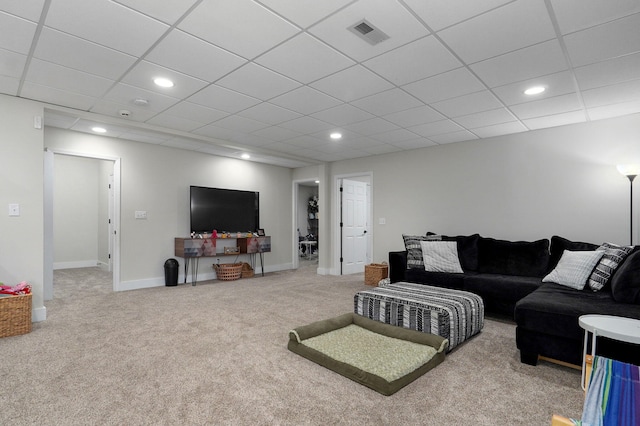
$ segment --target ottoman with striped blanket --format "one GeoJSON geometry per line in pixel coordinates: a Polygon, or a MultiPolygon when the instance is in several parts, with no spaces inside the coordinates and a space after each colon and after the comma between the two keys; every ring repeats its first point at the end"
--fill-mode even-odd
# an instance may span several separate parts
{"type": "Polygon", "coordinates": [[[361,291],[354,296],[354,313],[378,321],[393,325],[437,335],[448,339],[449,345],[447,353],[470,337],[480,332],[484,324],[484,305],[480,296],[469,292],[405,282],[399,282],[361,291]]]}

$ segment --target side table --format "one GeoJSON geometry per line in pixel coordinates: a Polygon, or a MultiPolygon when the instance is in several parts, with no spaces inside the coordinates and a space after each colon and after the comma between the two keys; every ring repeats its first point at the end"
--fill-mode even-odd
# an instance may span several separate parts
{"type": "Polygon", "coordinates": [[[588,315],[583,315],[579,317],[579,326],[585,330],[582,371],[582,381],[581,385],[583,390],[586,390],[585,375],[585,360],[587,353],[587,348],[588,332],[592,333],[591,355],[595,357],[596,351],[596,339],[600,336],[624,342],[636,344],[640,344],[640,320],[629,318],[606,315],[590,314],[588,315]]]}

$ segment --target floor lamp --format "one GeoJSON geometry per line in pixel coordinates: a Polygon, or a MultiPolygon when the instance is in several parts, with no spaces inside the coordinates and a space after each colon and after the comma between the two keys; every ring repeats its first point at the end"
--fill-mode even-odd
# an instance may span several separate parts
{"type": "Polygon", "coordinates": [[[630,245],[633,245],[633,181],[636,176],[640,173],[640,165],[618,165],[617,167],[618,171],[629,179],[630,183],[630,245]]]}

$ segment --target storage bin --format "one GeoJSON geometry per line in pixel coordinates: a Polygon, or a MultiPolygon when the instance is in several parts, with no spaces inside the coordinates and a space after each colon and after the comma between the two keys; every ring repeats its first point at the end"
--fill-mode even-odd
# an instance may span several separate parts
{"type": "Polygon", "coordinates": [[[365,266],[365,285],[377,286],[379,281],[388,277],[388,264],[384,263],[379,264],[373,263],[365,266]]]}
{"type": "Polygon", "coordinates": [[[32,294],[0,297],[0,337],[6,337],[30,333],[32,329],[32,294]]]}

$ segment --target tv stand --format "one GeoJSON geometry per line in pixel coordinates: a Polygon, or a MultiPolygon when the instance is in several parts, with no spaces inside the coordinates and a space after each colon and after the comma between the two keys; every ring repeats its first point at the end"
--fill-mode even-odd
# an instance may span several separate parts
{"type": "Polygon", "coordinates": [[[255,237],[219,238],[175,238],[175,256],[185,258],[185,268],[184,283],[186,283],[190,263],[193,261],[192,274],[192,285],[196,286],[199,260],[202,257],[238,256],[242,254],[249,254],[251,267],[255,267],[255,256],[259,253],[262,276],[264,276],[264,261],[263,254],[271,251],[271,236],[257,236],[255,237]],[[239,248],[239,252],[229,253],[224,253],[224,244],[219,244],[222,251],[218,252],[218,243],[223,241],[235,241],[235,246],[239,248]]]}

